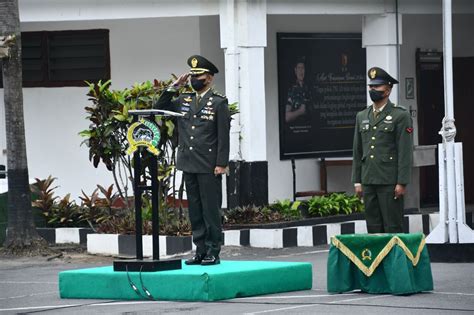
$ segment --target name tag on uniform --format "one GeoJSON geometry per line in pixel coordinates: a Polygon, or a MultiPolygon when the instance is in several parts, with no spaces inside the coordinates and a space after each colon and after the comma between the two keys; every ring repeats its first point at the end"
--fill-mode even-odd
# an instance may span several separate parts
{"type": "Polygon", "coordinates": [[[189,107],[183,106],[181,107],[181,111],[186,112],[187,112],[191,109],[189,107]]]}
{"type": "Polygon", "coordinates": [[[361,123],[361,129],[364,130],[368,130],[369,128],[369,120],[362,120],[361,123]]]}

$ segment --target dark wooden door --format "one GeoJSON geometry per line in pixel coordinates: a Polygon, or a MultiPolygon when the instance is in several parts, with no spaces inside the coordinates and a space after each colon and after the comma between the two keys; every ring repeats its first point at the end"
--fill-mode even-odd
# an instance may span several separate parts
{"type": "MultiPolygon", "coordinates": [[[[417,51],[417,86],[419,142],[420,145],[436,145],[443,141],[437,132],[441,129],[441,122],[444,116],[444,97],[443,74],[443,57],[441,53],[437,52],[421,52],[417,51]]],[[[420,167],[420,201],[421,207],[433,206],[438,204],[439,197],[438,188],[438,165],[420,167]]]]}
{"type": "Polygon", "coordinates": [[[454,112],[455,124],[457,129],[456,142],[462,142],[463,148],[464,181],[465,195],[466,203],[474,203],[474,57],[459,57],[453,59],[453,68],[454,78],[453,82],[454,100],[454,112]]]}
{"type": "MultiPolygon", "coordinates": [[[[431,145],[441,143],[442,139],[438,133],[441,128],[441,122],[445,114],[444,103],[444,93],[442,53],[424,52],[417,51],[417,80],[419,141],[419,145],[431,145]]],[[[465,197],[467,203],[474,203],[474,104],[468,104],[474,101],[474,57],[453,58],[454,115],[457,131],[456,142],[463,142],[464,179],[465,197]]],[[[436,205],[439,199],[438,184],[438,165],[420,168],[420,202],[422,207],[436,205]]]]}

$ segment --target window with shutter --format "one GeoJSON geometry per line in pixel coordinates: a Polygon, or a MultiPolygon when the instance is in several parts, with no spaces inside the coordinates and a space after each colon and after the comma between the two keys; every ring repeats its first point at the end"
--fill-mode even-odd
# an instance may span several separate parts
{"type": "MultiPolygon", "coordinates": [[[[26,32],[22,33],[22,49],[23,87],[50,87],[73,86],[85,86],[84,81],[95,82],[100,80],[104,81],[110,79],[109,30],[98,29],[96,30],[58,31],[26,32]]],[[[0,84],[2,79],[0,75],[0,84]]]]}

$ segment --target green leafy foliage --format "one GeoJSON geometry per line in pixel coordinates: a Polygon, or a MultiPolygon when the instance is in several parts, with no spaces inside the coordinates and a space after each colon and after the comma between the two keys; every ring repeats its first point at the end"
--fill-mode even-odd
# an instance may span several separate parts
{"type": "Polygon", "coordinates": [[[260,207],[253,205],[247,205],[249,206],[238,207],[231,209],[226,210],[224,213],[224,225],[243,224],[248,224],[263,223],[283,221],[284,217],[280,212],[273,210],[267,207],[260,207]]]}
{"type": "Polygon", "coordinates": [[[50,175],[47,179],[41,180],[35,177],[35,183],[31,187],[32,193],[34,193],[38,198],[32,202],[32,206],[39,209],[43,212],[47,212],[51,209],[55,202],[58,197],[54,197],[54,191],[58,186],[52,186],[55,179],[50,175]]]}
{"type": "Polygon", "coordinates": [[[228,106],[231,117],[232,116],[235,114],[239,113],[238,103],[236,102],[232,103],[231,102],[228,106]]]}
{"type": "MultiPolygon", "coordinates": [[[[126,152],[128,147],[127,132],[133,117],[129,114],[129,110],[142,109],[150,109],[159,98],[164,90],[177,78],[173,75],[171,79],[163,81],[154,80],[141,83],[135,83],[132,87],[121,90],[111,90],[111,81],[94,83],[89,83],[88,99],[92,104],[85,107],[89,128],[78,133],[84,138],[83,142],[89,149],[89,159],[96,168],[101,162],[112,172],[119,196],[124,200],[129,200],[128,192],[134,177],[132,170],[132,159],[126,152]]],[[[159,151],[158,179],[160,183],[160,200],[167,200],[175,197],[177,190],[181,196],[183,188],[176,189],[174,180],[176,173],[175,163],[177,143],[176,118],[156,116],[155,121],[160,131],[160,141],[157,147],[159,151]]],[[[186,228],[188,224],[183,216],[182,209],[169,209],[168,205],[164,204],[160,209],[174,212],[170,214],[159,213],[166,220],[177,229],[186,228]]],[[[103,221],[96,216],[101,216],[100,211],[93,204],[98,197],[90,196],[95,201],[87,200],[84,193],[81,199],[85,203],[90,205],[84,215],[88,222],[103,221]]],[[[141,151],[142,165],[141,173],[147,182],[151,180],[150,175],[151,157],[147,154],[141,151]]],[[[228,106],[232,115],[238,113],[237,103],[233,103],[228,106]]],[[[191,91],[189,86],[185,86],[178,92],[187,92],[191,91]]],[[[127,201],[126,206],[133,205],[127,201]]]]}
{"type": "Polygon", "coordinates": [[[311,216],[325,216],[343,214],[349,214],[358,212],[362,212],[364,208],[362,203],[360,199],[355,195],[349,196],[344,193],[334,193],[327,196],[315,196],[307,201],[308,205],[308,211],[311,216]]]}
{"type": "MultiPolygon", "coordinates": [[[[121,209],[121,211],[115,210],[111,216],[98,224],[97,231],[101,233],[128,234],[135,234],[135,217],[134,212],[129,209],[121,209]]],[[[160,234],[165,235],[191,235],[191,226],[189,220],[185,217],[181,218],[175,214],[174,210],[161,202],[159,212],[160,234]]],[[[142,209],[142,222],[143,220],[142,231],[143,234],[152,234],[152,206],[150,196],[144,195],[142,199],[143,204],[142,209]]]]}
{"type": "MultiPolygon", "coordinates": [[[[122,198],[126,198],[126,192],[130,183],[129,179],[133,179],[131,157],[127,155],[126,151],[128,147],[127,132],[133,118],[129,113],[130,110],[141,109],[150,109],[172,80],[147,82],[135,83],[132,87],[121,90],[110,90],[111,81],[94,83],[88,83],[89,89],[87,96],[92,105],[84,107],[87,114],[86,118],[90,123],[88,129],[78,132],[84,139],[83,143],[89,148],[89,159],[96,168],[101,162],[113,173],[118,193],[122,198]]],[[[174,154],[177,144],[177,136],[175,132],[175,119],[170,117],[156,117],[156,122],[159,128],[161,136],[158,146],[160,153],[160,179],[164,180],[164,185],[174,169],[174,154]]],[[[144,159],[142,174],[148,172],[150,161],[143,153],[144,159]]]]}
{"type": "Polygon", "coordinates": [[[80,209],[73,200],[70,199],[70,194],[68,194],[60,200],[58,196],[54,196],[54,190],[58,187],[52,185],[56,178],[50,176],[46,179],[42,180],[35,178],[35,182],[31,187],[32,192],[38,197],[32,201],[32,206],[40,211],[46,222],[47,226],[52,227],[63,227],[82,226],[86,223],[80,218],[80,209]]]}
{"type": "MultiPolygon", "coordinates": [[[[130,110],[141,109],[150,109],[164,91],[171,83],[175,77],[165,81],[154,80],[153,82],[148,81],[141,83],[135,83],[132,87],[121,90],[110,90],[111,82],[88,83],[89,89],[87,96],[92,105],[85,107],[87,115],[86,119],[90,122],[89,128],[78,133],[84,138],[83,142],[89,149],[89,159],[96,168],[101,162],[112,172],[118,195],[124,202],[125,207],[133,209],[133,203],[129,202],[131,198],[128,194],[134,175],[132,171],[133,165],[132,159],[126,152],[128,147],[127,132],[133,118],[129,113],[130,110]]],[[[177,135],[175,126],[176,120],[172,117],[157,117],[155,122],[160,130],[160,140],[158,144],[159,156],[158,178],[162,189],[160,199],[166,200],[169,195],[174,195],[176,191],[173,186],[172,178],[175,174],[175,162],[177,142],[177,135]]],[[[151,181],[150,170],[152,161],[151,156],[140,149],[142,163],[141,176],[147,181],[151,181]]],[[[102,215],[95,206],[91,206],[85,215],[91,222],[93,217],[102,215]]],[[[90,205],[92,200],[82,200],[90,205]]],[[[126,220],[126,216],[121,215],[121,220],[126,220]]],[[[106,191],[102,191],[104,195],[107,201],[106,191]]],[[[190,89],[184,86],[183,90],[190,89]]],[[[127,225],[122,221],[124,228],[127,225]]]]}
{"type": "Polygon", "coordinates": [[[286,219],[296,219],[301,218],[301,214],[299,208],[302,202],[298,201],[292,202],[288,199],[284,199],[286,200],[278,201],[270,205],[270,208],[282,214],[282,216],[286,219]]]}
{"type": "MultiPolygon", "coordinates": [[[[54,191],[57,187],[53,185],[56,178],[50,176],[44,180],[36,179],[36,183],[32,187],[32,191],[39,197],[32,202],[32,205],[40,211],[46,222],[48,227],[79,227],[88,225],[97,232],[102,233],[135,234],[135,213],[132,207],[126,205],[116,191],[115,193],[113,184],[106,188],[100,185],[89,195],[82,191],[82,196],[78,196],[82,203],[78,206],[71,198],[70,193],[62,198],[55,196],[54,191]]],[[[167,235],[191,235],[191,226],[188,219],[177,215],[174,209],[162,202],[159,210],[160,233],[167,235]]],[[[143,223],[142,230],[144,234],[152,234],[152,209],[150,196],[144,194],[143,199],[142,219],[143,223]]],[[[133,204],[133,199],[128,201],[133,204]]]]}
{"type": "Polygon", "coordinates": [[[78,196],[81,201],[81,219],[87,221],[90,227],[94,229],[97,226],[107,221],[114,216],[123,211],[123,204],[120,206],[116,205],[120,198],[117,193],[113,193],[113,184],[106,189],[99,184],[89,197],[84,191],[82,191],[82,196],[78,196]],[[99,191],[102,193],[103,197],[99,197],[99,191]]]}
{"type": "Polygon", "coordinates": [[[51,208],[49,212],[43,212],[43,213],[47,220],[48,225],[54,227],[77,227],[84,226],[85,224],[84,220],[81,219],[80,214],[80,207],[70,198],[70,194],[68,194],[61,199],[60,199],[58,203],[54,204],[51,208]]]}

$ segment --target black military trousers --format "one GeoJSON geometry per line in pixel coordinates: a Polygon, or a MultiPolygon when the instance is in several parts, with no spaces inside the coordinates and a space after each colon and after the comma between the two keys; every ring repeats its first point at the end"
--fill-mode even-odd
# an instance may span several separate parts
{"type": "Polygon", "coordinates": [[[403,216],[404,206],[403,197],[395,199],[394,193],[395,185],[363,185],[363,197],[365,208],[365,215],[368,233],[403,233],[403,216]]]}
{"type": "Polygon", "coordinates": [[[206,254],[218,256],[220,252],[222,243],[222,234],[221,215],[220,211],[222,199],[222,176],[209,173],[191,173],[183,172],[189,208],[189,216],[191,224],[193,237],[193,241],[196,246],[196,253],[201,255],[206,254]]]}

